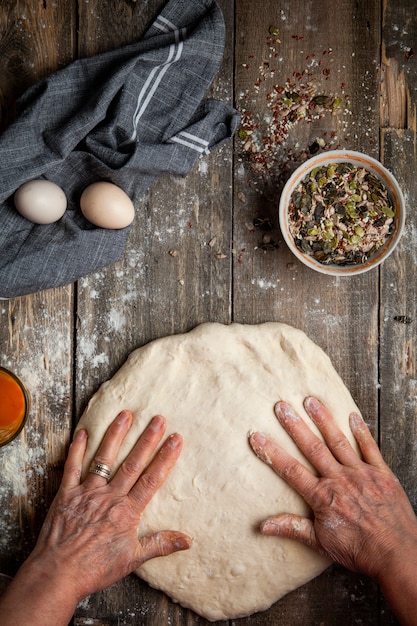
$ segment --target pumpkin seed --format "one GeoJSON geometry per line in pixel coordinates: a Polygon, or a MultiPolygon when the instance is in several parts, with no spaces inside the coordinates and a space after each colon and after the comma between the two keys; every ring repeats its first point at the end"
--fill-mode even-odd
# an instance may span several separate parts
{"type": "Polygon", "coordinates": [[[383,206],[381,209],[385,216],[386,215],[388,217],[394,217],[395,213],[394,211],[391,207],[387,206],[383,206]]]}
{"type": "Polygon", "coordinates": [[[329,103],[331,99],[329,96],[323,95],[318,95],[313,98],[312,97],[312,102],[317,105],[322,106],[324,106],[329,103]]]}
{"type": "Polygon", "coordinates": [[[343,103],[343,98],[339,97],[335,98],[331,106],[332,106],[333,109],[337,109],[341,107],[343,103]]]}
{"type": "Polygon", "coordinates": [[[403,315],[394,316],[393,320],[407,325],[412,323],[413,321],[413,319],[407,316],[403,315]]]}

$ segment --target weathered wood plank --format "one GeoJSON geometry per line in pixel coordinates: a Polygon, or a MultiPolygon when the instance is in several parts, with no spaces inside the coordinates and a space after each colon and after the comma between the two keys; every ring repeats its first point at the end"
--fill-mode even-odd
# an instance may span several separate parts
{"type": "MultiPolygon", "coordinates": [[[[342,146],[363,151],[378,157],[379,120],[378,111],[379,23],[379,2],[360,3],[348,2],[338,6],[336,11],[320,2],[257,2],[256,19],[247,19],[253,10],[253,3],[242,0],[237,3],[236,58],[236,102],[260,127],[255,130],[255,153],[245,152],[246,135],[236,140],[242,161],[237,163],[235,179],[235,205],[234,320],[251,323],[273,320],[285,322],[301,328],[327,352],[373,428],[377,433],[378,271],[347,279],[328,278],[303,267],[288,251],[280,236],[277,220],[277,205],[281,187],[295,166],[310,153],[317,138],[323,140],[325,149],[342,146]],[[340,107],[333,112],[318,109],[319,119],[309,120],[309,114],[286,125],[282,120],[283,106],[267,107],[281,90],[303,94],[308,86],[311,94],[345,98],[340,107]],[[253,227],[253,219],[268,217],[273,229],[265,233],[253,227]],[[273,112],[278,116],[275,126],[282,140],[273,142],[273,112]],[[271,240],[279,243],[279,248],[263,250],[261,246],[271,240]],[[260,156],[260,169],[253,157],[260,156]]],[[[368,623],[377,623],[377,593],[374,585],[365,579],[335,567],[312,582],[282,599],[265,615],[254,616],[247,620],[248,624],[280,624],[331,623],[351,624],[358,620],[368,623]]]]}
{"type": "Polygon", "coordinates": [[[35,4],[29,0],[10,2],[6,0],[0,3],[0,133],[15,117],[15,100],[27,88],[40,78],[66,65],[73,57],[76,33],[75,23],[75,1],[39,3],[35,4]]]}
{"type": "MultiPolygon", "coordinates": [[[[292,257],[280,239],[277,222],[277,203],[281,185],[297,162],[292,162],[294,155],[306,150],[319,133],[328,143],[327,147],[340,144],[353,149],[360,149],[377,155],[379,127],[377,113],[369,110],[369,101],[375,102],[372,92],[378,88],[376,71],[366,85],[369,100],[360,88],[369,65],[377,62],[378,56],[376,33],[374,38],[366,37],[368,20],[376,32],[379,21],[377,3],[368,3],[369,16],[354,20],[349,19],[356,9],[348,3],[344,8],[347,14],[333,13],[334,24],[322,22],[323,14],[331,21],[330,12],[322,11],[322,5],[312,6],[308,17],[304,16],[305,7],[293,2],[283,13],[263,3],[256,26],[245,18],[249,9],[243,1],[237,15],[238,24],[236,77],[238,94],[250,92],[249,107],[258,107],[258,119],[262,121],[269,112],[263,94],[257,95],[253,88],[259,77],[259,66],[266,58],[277,70],[264,90],[271,93],[274,84],[284,86],[292,70],[301,73],[315,59],[326,58],[326,68],[313,66],[311,80],[317,92],[329,95],[341,94],[343,82],[349,95],[351,113],[344,111],[334,114],[326,113],[322,119],[310,124],[301,122],[292,128],[279,155],[278,167],[274,166],[272,177],[282,164],[285,174],[275,174],[276,187],[270,189],[268,175],[265,182],[238,162],[235,180],[236,244],[234,314],[237,321],[251,322],[278,319],[303,327],[329,351],[336,366],[354,393],[357,388],[363,389],[363,381],[358,374],[358,363],[372,359],[368,348],[375,347],[377,336],[377,315],[378,297],[377,274],[373,273],[345,280],[328,278],[307,270],[292,257]],[[263,232],[253,229],[253,219],[258,216],[269,218],[274,228],[269,235],[281,245],[278,250],[261,250],[263,232]],[[279,24],[281,43],[274,46],[279,56],[271,61],[267,38],[270,23],[279,24]],[[357,62],[361,70],[351,60],[352,50],[363,35],[370,48],[362,51],[357,62]],[[346,45],[336,41],[342,20],[351,25],[346,45]],[[337,139],[330,141],[331,130],[336,130],[337,139]],[[367,325],[357,324],[364,314],[367,325]],[[326,78],[321,74],[328,66],[330,73],[326,78]],[[309,27],[302,31],[303,17],[309,27]],[[331,55],[322,55],[328,49],[334,50],[331,55]],[[359,295],[368,293],[366,303],[359,295]],[[319,22],[311,23],[314,15],[319,22]]],[[[375,397],[368,400],[362,392],[364,413],[375,413],[375,397]]],[[[374,364],[368,372],[376,372],[374,364]]],[[[243,99],[237,105],[246,106],[243,99]]],[[[376,375],[370,378],[376,384],[376,375]]]]}
{"type": "MultiPolygon", "coordinates": [[[[417,167],[416,143],[417,63],[413,48],[417,35],[417,24],[414,11],[409,7],[407,2],[395,2],[388,0],[384,3],[382,104],[381,113],[383,162],[395,175],[405,195],[407,214],[406,226],[403,238],[393,256],[384,265],[381,272],[381,339],[380,362],[380,406],[381,424],[380,445],[384,457],[403,485],[416,512],[417,510],[417,479],[415,442],[417,438],[417,382],[416,359],[417,332],[416,303],[417,240],[416,236],[417,222],[414,208],[417,189],[415,174],[417,167]]],[[[383,601],[383,617],[380,624],[389,625],[397,623],[383,601]]]]}
{"type": "Polygon", "coordinates": [[[406,0],[395,3],[390,0],[384,0],[383,20],[381,98],[381,128],[412,129],[416,130],[416,87],[415,74],[416,62],[415,35],[417,27],[415,13],[406,0]]]}
{"type": "Polygon", "coordinates": [[[0,449],[0,469],[2,476],[0,491],[1,528],[0,571],[12,575],[33,547],[42,521],[59,484],[71,426],[72,337],[71,288],[64,288],[22,298],[17,298],[0,304],[0,362],[18,374],[26,384],[31,395],[32,407],[26,427],[15,441],[0,449]]]}
{"type": "Polygon", "coordinates": [[[117,0],[102,3],[91,0],[87,2],[77,1],[79,17],[78,52],[79,57],[86,57],[105,52],[120,46],[139,40],[147,28],[165,4],[166,0],[152,0],[148,2],[125,2],[117,0]]]}
{"type": "MultiPolygon", "coordinates": [[[[233,147],[231,143],[201,160],[186,180],[166,175],[157,180],[136,207],[136,218],[123,259],[116,265],[95,273],[79,281],[77,312],[77,348],[76,403],[78,417],[85,403],[100,384],[115,372],[133,349],[161,336],[187,331],[199,323],[210,320],[228,323],[231,317],[231,180],[233,147]]],[[[77,609],[73,624],[83,624],[85,618],[94,618],[104,624],[137,624],[153,626],[168,624],[203,626],[206,621],[172,603],[161,593],[151,589],[134,575],[109,589],[90,598],[77,609]]],[[[89,1],[87,13],[82,13],[80,23],[82,55],[89,54],[100,48],[111,15],[111,24],[115,24],[113,12],[119,10],[117,24],[111,33],[111,46],[118,46],[138,36],[164,2],[139,3],[131,10],[125,3],[89,1]]],[[[233,3],[224,1],[223,6],[229,34],[223,67],[210,92],[212,96],[232,101],[233,3]]]]}
{"type": "MultiPolygon", "coordinates": [[[[0,489],[1,532],[0,537],[0,571],[12,575],[33,546],[43,519],[59,483],[71,426],[72,392],[72,338],[73,334],[72,287],[67,287],[0,302],[0,363],[14,371],[27,383],[32,399],[32,408],[27,426],[17,440],[0,450],[0,470],[2,477],[0,489]]],[[[75,27],[74,7],[72,3],[39,3],[24,2],[1,2],[0,7],[0,129],[4,128],[13,120],[15,98],[39,77],[57,69],[72,59],[75,27]]]]}
{"type": "MultiPolygon", "coordinates": [[[[416,307],[417,287],[415,282],[417,245],[416,230],[417,226],[413,207],[406,203],[409,209],[405,231],[402,240],[389,263],[387,262],[382,271],[381,290],[382,301],[381,318],[380,394],[381,400],[381,446],[387,461],[399,477],[413,503],[417,510],[417,470],[415,462],[415,442],[417,435],[417,417],[416,328],[416,307]]],[[[384,132],[384,162],[396,176],[400,183],[407,199],[413,196],[417,190],[414,172],[417,165],[415,150],[415,131],[392,131],[384,132]]]]}

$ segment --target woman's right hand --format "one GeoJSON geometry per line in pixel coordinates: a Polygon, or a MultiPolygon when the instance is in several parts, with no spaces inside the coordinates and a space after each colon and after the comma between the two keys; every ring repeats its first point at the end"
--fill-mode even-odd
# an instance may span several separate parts
{"type": "Polygon", "coordinates": [[[281,424],[316,470],[316,475],[262,433],[253,433],[250,437],[250,444],[259,458],[272,467],[274,471],[301,495],[312,509],[313,519],[298,516],[289,512],[271,516],[261,524],[261,532],[266,535],[285,537],[298,540],[352,570],[367,574],[379,582],[398,615],[404,624],[417,624],[415,609],[417,603],[417,520],[412,507],[398,480],[384,461],[376,443],[362,418],[356,413],[350,415],[350,426],[363,458],[358,455],[325,406],[315,398],[306,398],[305,410],[324,438],[323,443],[287,402],[279,402],[274,409],[281,424]]]}

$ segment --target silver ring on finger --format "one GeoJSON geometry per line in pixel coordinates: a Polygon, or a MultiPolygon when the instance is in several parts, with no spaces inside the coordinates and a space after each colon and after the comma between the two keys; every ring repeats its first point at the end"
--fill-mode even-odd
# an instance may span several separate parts
{"type": "Polygon", "coordinates": [[[95,460],[91,463],[89,470],[89,473],[92,473],[100,476],[106,479],[108,483],[110,479],[112,471],[111,467],[103,463],[101,463],[95,460]]]}

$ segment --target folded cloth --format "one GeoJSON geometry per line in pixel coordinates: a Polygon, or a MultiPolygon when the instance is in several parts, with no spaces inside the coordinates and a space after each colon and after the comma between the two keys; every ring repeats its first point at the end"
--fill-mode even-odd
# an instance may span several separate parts
{"type": "Polygon", "coordinates": [[[232,107],[217,100],[203,99],[222,62],[225,30],[222,13],[215,0],[170,0],[141,40],[116,50],[74,62],[64,69],[40,81],[23,94],[18,103],[18,117],[0,138],[0,297],[12,297],[67,284],[99,268],[110,264],[122,257],[130,228],[107,230],[95,227],[86,221],[79,208],[79,199],[84,187],[98,180],[110,181],[124,189],[134,202],[147,190],[155,177],[164,172],[185,176],[193,167],[196,160],[233,135],[240,117],[232,107]],[[13,194],[20,185],[34,178],[45,178],[65,189],[69,208],[62,219],[50,225],[35,225],[18,214],[13,203],[13,194]]]}

